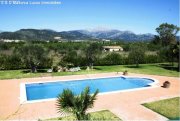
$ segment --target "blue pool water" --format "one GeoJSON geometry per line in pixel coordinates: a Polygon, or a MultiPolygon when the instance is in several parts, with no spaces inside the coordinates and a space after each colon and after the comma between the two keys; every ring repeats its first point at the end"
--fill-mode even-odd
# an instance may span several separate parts
{"type": "Polygon", "coordinates": [[[91,93],[95,92],[96,88],[97,90],[98,88],[100,93],[107,92],[117,91],[122,90],[138,88],[145,87],[149,86],[150,83],[154,82],[154,81],[150,79],[140,78],[132,78],[117,77],[113,77],[109,78],[105,78],[89,79],[84,80],[68,81],[51,82],[41,83],[25,84],[26,90],[27,99],[28,101],[44,99],[55,98],[59,95],[58,94],[62,93],[63,89],[71,89],[74,93],[78,95],[84,88],[88,86],[90,87],[90,91],[91,93]]]}

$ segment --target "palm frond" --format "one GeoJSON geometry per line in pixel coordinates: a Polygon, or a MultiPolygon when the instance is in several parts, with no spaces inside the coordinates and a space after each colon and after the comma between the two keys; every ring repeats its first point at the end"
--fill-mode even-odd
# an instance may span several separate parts
{"type": "Polygon", "coordinates": [[[58,95],[57,100],[57,105],[56,103],[58,111],[59,113],[63,113],[66,112],[73,113],[75,115],[78,120],[87,120],[89,116],[86,114],[86,110],[89,108],[93,107],[94,102],[96,99],[96,97],[99,91],[97,89],[93,95],[90,94],[90,89],[91,88],[87,87],[83,90],[85,91],[82,91],[80,95],[76,96],[74,95],[72,91],[68,89],[64,90],[63,90],[62,94],[58,95]]]}
{"type": "Polygon", "coordinates": [[[72,112],[73,102],[75,96],[74,95],[72,91],[68,89],[64,89],[66,90],[63,90],[62,94],[58,95],[57,100],[56,107],[57,105],[58,112],[61,112],[59,113],[64,112],[72,112]]]}

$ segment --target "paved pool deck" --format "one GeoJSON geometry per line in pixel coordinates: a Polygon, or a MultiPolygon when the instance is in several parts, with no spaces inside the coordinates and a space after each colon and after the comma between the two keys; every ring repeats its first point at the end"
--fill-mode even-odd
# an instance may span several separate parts
{"type": "MultiPolygon", "coordinates": [[[[148,109],[141,105],[142,103],[154,101],[180,96],[180,81],[178,77],[171,77],[151,75],[139,74],[130,73],[128,76],[142,77],[146,77],[153,78],[159,81],[156,88],[150,88],[142,90],[124,92],[104,94],[105,95],[98,95],[97,99],[93,108],[88,111],[91,112],[103,110],[109,110],[119,117],[123,120],[134,120],[138,121],[143,120],[164,121],[168,119],[148,109]],[[168,81],[167,80],[171,82],[171,88],[163,88],[161,87],[164,81],[168,81]]],[[[4,80],[0,80],[0,120],[6,119],[9,120],[31,120],[44,119],[57,117],[61,115],[57,113],[56,104],[56,100],[33,103],[28,103],[20,104],[20,84],[27,82],[37,82],[41,81],[46,82],[46,81],[65,80],[79,79],[92,78],[109,77],[113,76],[117,76],[116,72],[113,73],[92,74],[86,75],[78,75],[68,76],[50,77],[30,78],[18,79],[4,80]]],[[[120,76],[122,73],[117,74],[120,76]]]]}

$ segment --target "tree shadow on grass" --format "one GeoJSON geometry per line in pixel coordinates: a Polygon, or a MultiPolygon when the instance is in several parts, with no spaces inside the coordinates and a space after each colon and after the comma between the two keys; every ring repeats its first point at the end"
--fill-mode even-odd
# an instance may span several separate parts
{"type": "MultiPolygon", "coordinates": [[[[93,67],[94,70],[104,70],[102,69],[97,67],[93,67]]],[[[87,70],[87,66],[84,66],[80,68],[83,70],[87,70]]]]}
{"type": "MultiPolygon", "coordinates": [[[[45,69],[37,69],[37,72],[35,73],[47,73],[47,70],[45,69]]],[[[25,70],[23,70],[22,73],[31,73],[31,70],[29,69],[25,70]]]]}
{"type": "Polygon", "coordinates": [[[179,71],[178,67],[174,66],[173,66],[170,64],[160,64],[156,66],[163,68],[167,70],[176,71],[178,72],[179,71]]]}
{"type": "Polygon", "coordinates": [[[103,70],[100,68],[94,67],[95,70],[103,70]]]}
{"type": "Polygon", "coordinates": [[[143,67],[139,65],[140,66],[132,65],[127,65],[123,67],[129,68],[133,68],[138,69],[143,68],[143,67]]]}

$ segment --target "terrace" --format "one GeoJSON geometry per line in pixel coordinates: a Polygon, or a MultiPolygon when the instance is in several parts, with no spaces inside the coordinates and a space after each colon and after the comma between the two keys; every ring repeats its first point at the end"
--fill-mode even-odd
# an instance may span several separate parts
{"type": "MultiPolygon", "coordinates": [[[[155,88],[150,88],[142,90],[122,92],[112,93],[107,94],[99,95],[95,103],[94,108],[90,109],[89,112],[92,112],[104,110],[109,110],[121,119],[124,120],[167,120],[167,118],[148,109],[141,105],[141,104],[145,103],[179,96],[179,90],[180,84],[177,77],[157,76],[153,75],[139,74],[130,73],[129,76],[140,77],[145,77],[154,78],[158,80],[159,82],[155,88]],[[167,79],[171,84],[171,88],[162,88],[163,82],[167,79]]],[[[31,78],[17,79],[13,79],[1,80],[0,91],[0,97],[1,99],[0,104],[1,110],[0,108],[1,119],[7,119],[5,118],[12,119],[20,120],[33,119],[45,119],[52,118],[61,116],[57,113],[56,104],[56,100],[33,103],[28,103],[20,104],[20,83],[31,82],[38,82],[43,81],[43,82],[59,80],[85,79],[91,77],[91,78],[96,77],[96,78],[107,77],[117,76],[117,73],[113,72],[114,73],[104,73],[98,74],[80,75],[66,76],[56,77],[49,77],[31,78]]],[[[122,74],[118,74],[119,76],[122,74]]]]}

